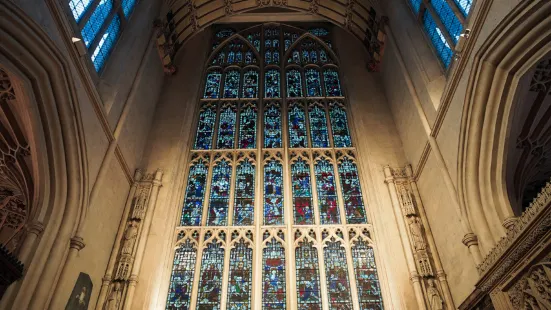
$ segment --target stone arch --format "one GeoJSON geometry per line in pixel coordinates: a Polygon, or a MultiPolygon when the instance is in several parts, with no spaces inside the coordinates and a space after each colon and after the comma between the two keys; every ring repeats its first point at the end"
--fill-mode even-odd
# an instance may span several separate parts
{"type": "Polygon", "coordinates": [[[56,297],[56,284],[62,276],[69,246],[78,249],[84,246],[82,239],[78,235],[78,227],[84,222],[88,200],[88,178],[85,142],[76,90],[66,58],[43,30],[11,2],[0,2],[0,16],[0,65],[14,83],[18,104],[26,108],[17,111],[25,129],[29,143],[34,191],[30,203],[32,207],[30,232],[22,246],[20,257],[26,265],[26,275],[16,284],[12,285],[0,303],[0,308],[26,309],[31,308],[48,308],[50,301],[56,297]]]}
{"type": "Polygon", "coordinates": [[[487,252],[514,222],[514,216],[507,190],[506,179],[507,145],[514,98],[521,77],[551,50],[551,3],[544,1],[525,1],[520,3],[497,27],[475,56],[472,71],[469,78],[461,124],[459,148],[458,171],[458,185],[460,202],[470,219],[476,232],[479,236],[483,252],[487,252]]]}

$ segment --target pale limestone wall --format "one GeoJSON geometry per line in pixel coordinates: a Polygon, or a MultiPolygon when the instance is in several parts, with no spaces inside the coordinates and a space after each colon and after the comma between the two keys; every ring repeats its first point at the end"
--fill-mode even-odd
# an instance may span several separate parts
{"type": "MultiPolygon", "coordinates": [[[[13,2],[42,28],[55,43],[70,65],[81,111],[87,150],[89,188],[90,192],[97,181],[97,176],[112,135],[116,127],[123,106],[127,100],[132,104],[126,121],[122,127],[119,143],[123,159],[114,158],[108,163],[106,176],[96,184],[100,193],[95,201],[90,201],[87,217],[81,236],[86,245],[68,269],[68,281],[59,284],[61,290],[66,295],[61,304],[51,305],[51,309],[63,309],[75,282],[80,272],[89,273],[94,285],[90,302],[90,308],[94,307],[105,270],[112,248],[130,186],[130,178],[140,163],[164,76],[154,47],[144,58],[144,67],[143,76],[138,76],[135,94],[127,98],[147,46],[151,42],[152,20],[156,15],[160,4],[156,1],[142,1],[137,4],[130,22],[118,43],[102,75],[96,82],[100,85],[98,89],[103,99],[98,102],[93,101],[94,96],[89,92],[70,55],[71,51],[66,43],[68,39],[61,30],[60,22],[52,13],[51,9],[57,1],[49,1],[18,0],[13,2]],[[103,116],[94,109],[94,105],[104,110],[103,116]],[[106,117],[105,122],[109,124],[107,130],[102,124],[102,117],[106,117]],[[113,105],[108,114],[103,104],[113,105]]],[[[67,16],[68,20],[72,22],[72,16],[67,16]]]]}

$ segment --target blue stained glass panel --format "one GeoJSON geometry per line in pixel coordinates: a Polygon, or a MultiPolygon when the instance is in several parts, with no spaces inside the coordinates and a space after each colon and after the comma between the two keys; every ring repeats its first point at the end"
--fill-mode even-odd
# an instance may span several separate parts
{"type": "Polygon", "coordinates": [[[267,51],[265,54],[265,62],[266,64],[270,64],[272,62],[271,59],[271,51],[267,51]]]}
{"type": "Polygon", "coordinates": [[[420,8],[422,1],[423,0],[409,0],[414,12],[417,14],[419,13],[420,8]]]}
{"type": "Polygon", "coordinates": [[[285,51],[288,50],[291,45],[292,41],[291,43],[291,40],[288,39],[284,40],[285,50],[285,51]]]}
{"type": "Polygon", "coordinates": [[[245,55],[245,62],[246,64],[250,64],[253,63],[253,55],[251,51],[247,51],[245,55]]]}
{"type": "Polygon", "coordinates": [[[338,74],[336,70],[330,69],[328,69],[324,71],[324,78],[326,94],[327,97],[337,97],[342,96],[342,93],[338,74]]]}
{"type": "Polygon", "coordinates": [[[221,110],[218,130],[217,145],[217,149],[232,149],[234,146],[236,115],[234,108],[229,106],[221,110]]]}
{"type": "Polygon", "coordinates": [[[230,36],[234,34],[236,32],[232,29],[226,28],[221,30],[216,33],[216,37],[221,39],[230,37],[230,36]]]}
{"type": "Polygon", "coordinates": [[[348,224],[364,224],[367,222],[360,183],[356,164],[346,157],[338,166],[346,214],[348,224]]]}
{"type": "Polygon", "coordinates": [[[247,243],[242,239],[231,249],[230,256],[229,281],[228,284],[228,295],[227,310],[247,310],[251,309],[252,275],[252,263],[253,259],[252,248],[250,248],[248,243],[247,243]]]}
{"type": "Polygon", "coordinates": [[[322,310],[321,302],[318,257],[317,249],[313,247],[311,242],[300,242],[298,246],[295,249],[296,273],[297,291],[297,297],[298,309],[311,310],[322,310]]]}
{"type": "Polygon", "coordinates": [[[322,224],[340,224],[340,218],[338,204],[337,194],[336,190],[333,164],[323,158],[314,165],[316,179],[318,199],[318,203],[320,210],[320,220],[322,224]]]}
{"type": "Polygon", "coordinates": [[[324,50],[320,50],[319,55],[320,53],[320,60],[322,63],[326,63],[328,62],[328,58],[326,52],[324,50]]]}
{"type": "Polygon", "coordinates": [[[275,39],[274,39],[272,44],[273,48],[279,48],[279,40],[275,39]]]}
{"type": "Polygon", "coordinates": [[[290,109],[288,113],[289,123],[289,139],[290,147],[295,148],[303,147],[307,147],[307,139],[306,122],[306,118],[304,110],[300,106],[296,105],[290,109]]]}
{"type": "Polygon", "coordinates": [[[99,72],[103,66],[114,46],[119,33],[120,27],[120,19],[117,14],[112,20],[108,28],[100,40],[97,47],[92,54],[91,59],[94,65],[96,71],[99,72]]]}
{"type": "Polygon", "coordinates": [[[382,298],[375,260],[373,248],[369,246],[367,242],[361,239],[352,246],[352,255],[358,292],[358,297],[361,310],[382,310],[383,308],[382,298]]]}
{"type": "Polygon", "coordinates": [[[300,55],[298,51],[296,50],[295,49],[292,53],[292,57],[290,61],[291,62],[296,64],[300,64],[300,55]]]}
{"type": "Polygon", "coordinates": [[[279,52],[275,51],[273,54],[273,63],[275,64],[279,64],[280,59],[279,56],[279,52]]]}
{"type": "Polygon", "coordinates": [[[307,95],[309,97],[318,97],[322,96],[321,91],[321,87],[320,76],[319,72],[315,69],[307,69],[305,72],[306,85],[307,95]]]}
{"type": "Polygon", "coordinates": [[[225,226],[227,223],[227,219],[229,203],[230,183],[232,168],[228,161],[222,160],[215,165],[213,169],[208,213],[207,220],[207,225],[212,226],[225,226]]]}
{"type": "Polygon", "coordinates": [[[326,29],[322,28],[312,28],[314,29],[310,29],[309,32],[316,36],[320,37],[329,35],[329,33],[326,29]]]}
{"type": "Polygon", "coordinates": [[[194,149],[202,149],[206,150],[211,148],[215,122],[216,118],[216,114],[215,109],[211,107],[207,107],[200,112],[197,132],[195,141],[194,145],[194,149]]]}
{"type": "Polygon", "coordinates": [[[341,245],[340,241],[335,241],[333,237],[332,240],[327,242],[326,246],[324,249],[324,261],[326,270],[327,288],[329,303],[329,309],[333,310],[352,309],[352,305],[351,298],[345,249],[341,245]]]}
{"type": "Polygon", "coordinates": [[[318,61],[318,59],[316,51],[311,51],[310,54],[310,56],[312,63],[317,63],[318,61]]]}
{"type": "Polygon", "coordinates": [[[268,242],[263,250],[263,288],[262,309],[272,310],[277,310],[286,309],[286,282],[285,259],[285,250],[281,244],[277,241],[272,239],[272,240],[268,242]]]}
{"type": "Polygon", "coordinates": [[[189,309],[190,305],[193,282],[197,252],[192,242],[188,239],[176,249],[175,254],[167,301],[166,310],[189,309]]]}
{"type": "Polygon", "coordinates": [[[201,271],[198,290],[197,303],[197,310],[220,310],[222,280],[222,276],[224,267],[224,249],[222,246],[221,242],[214,242],[208,244],[207,248],[203,251],[201,271]]]}
{"type": "Polygon", "coordinates": [[[86,47],[90,47],[91,44],[103,25],[112,9],[113,5],[113,0],[101,0],[96,7],[94,11],[87,22],[81,32],[83,39],[85,43],[86,47]]]}
{"type": "Polygon", "coordinates": [[[270,160],[264,167],[264,225],[284,225],[283,192],[283,171],[282,164],[275,160],[270,160]]]}
{"type": "Polygon", "coordinates": [[[270,40],[266,40],[265,43],[265,47],[267,48],[271,48],[272,46],[271,45],[272,41],[270,40]]]}
{"type": "Polygon", "coordinates": [[[306,64],[310,62],[309,52],[307,50],[303,50],[302,53],[302,60],[303,64],[306,64]]]}
{"type": "Polygon", "coordinates": [[[208,169],[206,162],[201,159],[196,163],[190,167],[188,178],[188,183],[186,189],[186,196],[184,202],[181,218],[181,226],[197,226],[201,224],[201,217],[208,169]]]}
{"type": "Polygon", "coordinates": [[[301,159],[298,159],[295,163],[291,164],[292,193],[294,212],[294,223],[298,225],[309,225],[314,224],[314,215],[312,197],[311,187],[310,168],[308,163],[301,159]]]}
{"type": "MultiPolygon", "coordinates": [[[[224,94],[224,98],[238,98],[240,81],[240,72],[237,70],[230,70],[226,72],[225,77],[224,94]]],[[[229,59],[229,55],[228,58],[228,62],[230,62],[229,59]]]]}
{"type": "Polygon", "coordinates": [[[239,128],[240,126],[239,135],[239,148],[244,149],[256,148],[256,133],[257,113],[256,108],[252,107],[247,107],[241,110],[240,117],[240,121],[239,128]]]}
{"type": "Polygon", "coordinates": [[[254,40],[253,44],[256,50],[259,51],[260,51],[260,40],[254,40]]]}
{"type": "Polygon", "coordinates": [[[472,0],[454,0],[454,1],[457,5],[463,14],[465,16],[467,16],[469,14],[472,4],[472,0]]]}
{"type": "Polygon", "coordinates": [[[213,71],[213,72],[208,73],[206,80],[205,89],[203,98],[208,99],[215,99],[219,98],[219,94],[221,78],[221,73],[217,71],[213,71]]]}
{"type": "Polygon", "coordinates": [[[431,3],[436,13],[444,25],[454,44],[456,44],[459,37],[463,29],[463,27],[461,23],[449,5],[445,0],[431,0],[431,3]]]}
{"type": "Polygon", "coordinates": [[[70,0],[69,2],[69,6],[73,15],[73,16],[77,23],[78,23],[84,14],[90,6],[90,4],[94,1],[90,0],[70,0]]]}
{"type": "Polygon", "coordinates": [[[329,147],[329,137],[327,123],[327,119],[326,114],[324,109],[316,105],[315,105],[309,110],[310,127],[310,131],[311,137],[312,147],[317,148],[322,148],[329,147]]]}
{"type": "Polygon", "coordinates": [[[265,97],[268,98],[280,98],[280,72],[276,69],[270,69],[266,71],[265,76],[265,97]]]}
{"type": "Polygon", "coordinates": [[[301,73],[297,70],[293,69],[291,70],[290,70],[286,73],[287,77],[287,97],[302,97],[302,88],[301,73]]]}
{"type": "Polygon", "coordinates": [[[122,4],[123,12],[126,18],[128,18],[132,12],[136,3],[136,0],[122,0],[122,4]]]}
{"type": "Polygon", "coordinates": [[[240,226],[253,225],[254,213],[255,181],[255,166],[247,159],[246,159],[237,166],[235,192],[235,200],[233,221],[233,225],[240,226]]]}
{"type": "Polygon", "coordinates": [[[228,54],[227,61],[228,64],[233,64],[235,60],[235,53],[232,51],[231,50],[228,54]]]}
{"type": "Polygon", "coordinates": [[[444,64],[446,68],[450,65],[452,58],[453,54],[452,50],[446,41],[444,36],[441,30],[437,27],[436,23],[429,12],[427,10],[423,15],[423,24],[426,31],[433,44],[434,47],[439,57],[444,64]]]}
{"type": "Polygon", "coordinates": [[[242,97],[245,98],[257,98],[258,96],[258,72],[255,70],[249,70],[244,73],[243,82],[243,93],[242,97]]]}
{"type": "Polygon", "coordinates": [[[281,116],[280,109],[277,107],[272,105],[264,111],[264,148],[282,148],[281,127],[281,116]]]}
{"type": "Polygon", "coordinates": [[[334,145],[334,147],[351,147],[352,143],[349,130],[347,116],[346,111],[342,108],[336,105],[331,107],[329,114],[330,114],[331,125],[334,145]]]}
{"type": "Polygon", "coordinates": [[[238,51],[240,52],[237,52],[235,58],[236,56],[236,63],[240,64],[240,62],[241,64],[243,60],[243,56],[242,52],[238,51]]]}

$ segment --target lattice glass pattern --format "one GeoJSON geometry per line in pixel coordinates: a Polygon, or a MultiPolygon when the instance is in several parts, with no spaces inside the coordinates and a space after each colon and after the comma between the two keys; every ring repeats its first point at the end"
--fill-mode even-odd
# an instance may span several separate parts
{"type": "Polygon", "coordinates": [[[70,0],[69,2],[69,6],[76,22],[78,23],[84,14],[93,2],[92,0],[70,0]]]}
{"type": "Polygon", "coordinates": [[[463,29],[463,27],[459,20],[450,7],[446,0],[432,0],[430,2],[438,16],[444,25],[445,28],[455,45],[463,29]]]}
{"type": "Polygon", "coordinates": [[[190,240],[186,240],[184,243],[180,244],[176,251],[174,259],[172,272],[168,296],[166,308],[167,310],[188,309],[190,305],[194,274],[197,252],[193,244],[190,240]]]}
{"type": "Polygon", "coordinates": [[[352,255],[358,292],[358,297],[360,305],[360,309],[365,310],[372,309],[376,310],[383,309],[382,297],[379,282],[373,249],[368,245],[366,241],[360,239],[352,246],[352,255]]]}
{"type": "Polygon", "coordinates": [[[215,164],[213,169],[208,214],[207,221],[207,225],[212,226],[223,226],[227,225],[227,220],[229,204],[230,184],[232,168],[229,162],[224,159],[215,164]]]}
{"type": "Polygon", "coordinates": [[[137,0],[122,0],[122,4],[123,12],[126,18],[128,18],[132,12],[136,3],[137,0]]]}
{"type": "Polygon", "coordinates": [[[180,226],[197,226],[201,224],[202,207],[204,198],[208,169],[208,163],[202,159],[200,159],[190,167],[186,192],[181,218],[180,226]]]}
{"type": "Polygon", "coordinates": [[[314,213],[312,195],[311,187],[310,168],[308,163],[301,158],[300,157],[297,161],[291,164],[291,174],[294,215],[294,223],[297,225],[309,225],[314,224],[314,213]]]}
{"type": "Polygon", "coordinates": [[[96,7],[94,11],[85,25],[81,32],[83,39],[85,43],[86,47],[90,47],[91,44],[100,30],[102,26],[106,20],[113,7],[113,0],[101,0],[96,7]]]}
{"type": "Polygon", "coordinates": [[[241,239],[230,252],[230,262],[228,288],[228,293],[227,310],[247,310],[251,309],[252,279],[252,272],[253,250],[250,244],[243,239],[241,239]]]}
{"type": "Polygon", "coordinates": [[[414,12],[417,14],[419,14],[420,9],[422,1],[423,0],[409,0],[410,3],[414,12]]]}
{"type": "Polygon", "coordinates": [[[367,223],[359,178],[358,172],[356,164],[346,157],[339,165],[338,169],[339,171],[346,214],[348,224],[363,224],[367,223]]]}
{"type": "Polygon", "coordinates": [[[254,215],[255,189],[255,167],[248,158],[243,161],[237,167],[236,175],[235,198],[233,224],[237,226],[253,225],[254,215]]]}
{"type": "Polygon", "coordinates": [[[272,309],[277,310],[286,309],[286,278],[285,255],[285,250],[279,241],[273,239],[268,242],[263,250],[263,284],[262,309],[272,309]]]}
{"type": "Polygon", "coordinates": [[[431,40],[436,51],[439,57],[447,69],[450,64],[452,59],[453,54],[452,50],[446,41],[441,29],[438,28],[435,22],[430,13],[427,10],[423,15],[423,21],[424,27],[428,35],[431,40]]]}
{"type": "Polygon", "coordinates": [[[457,5],[463,14],[465,16],[467,16],[469,14],[472,4],[472,0],[454,0],[454,1],[457,5]]]}
{"type": "Polygon", "coordinates": [[[320,214],[320,220],[322,224],[339,224],[340,220],[337,195],[335,181],[333,164],[325,159],[321,159],[314,166],[316,178],[317,188],[318,202],[320,214]]]}
{"type": "Polygon", "coordinates": [[[203,252],[200,278],[198,290],[197,303],[197,310],[219,310],[220,308],[222,284],[222,278],[224,267],[224,249],[221,242],[214,241],[206,246],[203,252]]]}
{"type": "Polygon", "coordinates": [[[297,289],[297,297],[298,309],[311,310],[322,310],[320,288],[318,254],[317,249],[313,247],[312,242],[303,241],[299,243],[295,250],[295,261],[297,289]]]}
{"type": "Polygon", "coordinates": [[[91,59],[94,65],[95,70],[98,72],[101,70],[114,46],[120,30],[120,20],[119,16],[115,16],[112,20],[108,28],[99,41],[98,45],[92,54],[91,59]]]}
{"type": "Polygon", "coordinates": [[[344,248],[341,246],[341,242],[332,238],[332,240],[328,241],[324,250],[324,261],[326,270],[327,290],[329,302],[329,309],[333,310],[348,309],[352,309],[352,305],[349,282],[347,267],[346,253],[344,248]]]}

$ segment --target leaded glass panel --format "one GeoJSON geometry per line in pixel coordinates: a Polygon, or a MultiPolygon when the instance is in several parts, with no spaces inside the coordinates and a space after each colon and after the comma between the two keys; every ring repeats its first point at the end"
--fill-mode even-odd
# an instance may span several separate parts
{"type": "Polygon", "coordinates": [[[282,137],[281,126],[282,128],[281,119],[281,114],[279,106],[274,104],[266,108],[264,112],[264,148],[282,148],[282,137]]]}
{"type": "Polygon", "coordinates": [[[170,310],[189,309],[191,300],[191,294],[193,286],[193,282],[197,252],[193,243],[189,239],[179,245],[176,251],[174,258],[171,278],[166,307],[166,310],[170,310]]]}
{"type": "Polygon", "coordinates": [[[327,241],[324,250],[324,261],[326,270],[327,288],[329,303],[329,310],[353,309],[352,304],[350,290],[346,256],[345,250],[340,241],[335,240],[332,236],[331,240],[327,241]]]}
{"type": "Polygon", "coordinates": [[[242,97],[245,98],[257,98],[258,96],[258,72],[255,70],[249,70],[244,73],[243,84],[243,93],[242,97]]]}
{"type": "Polygon", "coordinates": [[[321,159],[314,166],[316,178],[317,188],[318,203],[320,211],[320,220],[322,224],[340,224],[340,220],[337,195],[335,181],[333,164],[325,159],[321,159]]]}
{"type": "Polygon", "coordinates": [[[130,14],[131,14],[133,10],[137,0],[122,0],[122,5],[124,15],[128,18],[130,14]]]}
{"type": "Polygon", "coordinates": [[[277,310],[286,309],[286,278],[285,255],[285,250],[279,241],[273,239],[267,242],[263,251],[263,284],[262,309],[270,309],[277,310]]]}
{"type": "Polygon", "coordinates": [[[207,106],[200,111],[197,132],[195,141],[194,145],[194,149],[199,149],[206,150],[211,149],[213,136],[214,132],[216,117],[216,112],[214,108],[209,106],[207,106]]]}
{"type": "Polygon", "coordinates": [[[283,192],[283,171],[282,164],[276,160],[269,160],[264,167],[264,225],[284,225],[283,192]]]}
{"type": "Polygon", "coordinates": [[[231,250],[230,255],[230,262],[228,288],[228,293],[227,310],[247,310],[251,309],[252,281],[252,272],[253,250],[250,244],[243,239],[240,239],[231,250]]]}
{"type": "Polygon", "coordinates": [[[181,226],[197,226],[201,224],[202,209],[208,171],[207,161],[200,159],[190,167],[186,192],[181,218],[181,226]]]}
{"type": "Polygon", "coordinates": [[[382,298],[373,249],[366,241],[360,239],[352,246],[352,255],[358,292],[358,297],[361,310],[383,310],[382,298]]]}
{"type": "Polygon", "coordinates": [[[426,31],[433,44],[434,47],[439,57],[444,64],[446,68],[450,65],[453,56],[453,52],[446,40],[444,35],[441,30],[436,24],[436,23],[431,15],[427,10],[423,15],[423,24],[426,31]]]}
{"type": "Polygon", "coordinates": [[[290,69],[292,70],[287,71],[287,97],[302,97],[302,86],[301,75],[300,71],[299,71],[295,69],[290,69]]]}
{"type": "Polygon", "coordinates": [[[318,255],[317,251],[312,242],[303,241],[298,243],[298,245],[295,249],[296,275],[297,291],[297,298],[298,310],[322,310],[321,302],[318,255]]]}
{"type": "Polygon", "coordinates": [[[98,72],[101,70],[114,46],[119,34],[120,28],[120,16],[115,16],[111,21],[106,31],[102,36],[96,48],[92,54],[91,59],[94,65],[95,70],[98,72]]]}
{"type": "Polygon", "coordinates": [[[301,106],[297,104],[292,107],[288,112],[288,116],[289,142],[291,148],[302,148],[307,147],[307,139],[306,120],[306,116],[304,110],[301,106]]]}
{"type": "Polygon", "coordinates": [[[324,71],[324,78],[326,94],[327,97],[338,97],[342,96],[342,92],[341,90],[340,83],[337,71],[332,69],[328,69],[324,71]]]}
{"type": "Polygon", "coordinates": [[[219,98],[220,85],[221,79],[221,73],[218,71],[209,72],[206,78],[205,89],[203,98],[208,99],[215,99],[219,98]]]}
{"type": "Polygon", "coordinates": [[[100,0],[94,11],[86,23],[84,27],[81,32],[85,45],[89,48],[102,26],[106,20],[113,7],[113,0],[100,0]]]}
{"type": "Polygon", "coordinates": [[[314,224],[314,216],[310,176],[310,168],[308,163],[301,158],[300,158],[291,165],[292,190],[294,213],[294,223],[298,225],[309,225],[314,224]]]}
{"type": "Polygon", "coordinates": [[[227,223],[227,219],[229,204],[230,184],[232,169],[231,165],[227,160],[223,159],[216,164],[213,169],[208,214],[207,221],[207,225],[212,226],[225,226],[227,223]]]}
{"type": "MultiPolygon", "coordinates": [[[[306,69],[305,74],[306,86],[307,96],[310,97],[318,97],[322,96],[321,89],[321,81],[319,71],[315,69],[309,68],[311,69],[306,69]]],[[[305,50],[306,54],[308,54],[307,50],[306,52],[305,50]]]]}
{"type": "Polygon", "coordinates": [[[317,148],[324,148],[329,147],[329,136],[327,124],[327,119],[325,109],[317,105],[313,105],[310,109],[309,114],[310,128],[310,132],[312,147],[317,148]]]}
{"type": "Polygon", "coordinates": [[[243,149],[247,149],[256,148],[257,115],[256,106],[247,106],[241,109],[240,117],[239,132],[239,148],[243,149]]]}
{"type": "Polygon", "coordinates": [[[356,164],[349,159],[345,157],[339,165],[338,169],[339,171],[346,215],[348,224],[364,224],[367,222],[360,183],[356,164]]]}
{"type": "Polygon", "coordinates": [[[224,267],[224,249],[221,242],[214,240],[203,250],[201,271],[197,299],[197,310],[218,310],[222,307],[220,306],[221,298],[222,278],[224,267]]]}
{"type": "Polygon", "coordinates": [[[266,71],[265,76],[265,97],[268,98],[279,98],[281,97],[280,92],[281,87],[280,86],[280,74],[279,70],[275,69],[270,69],[266,71]]]}
{"type": "Polygon", "coordinates": [[[93,2],[92,0],[70,0],[69,2],[69,6],[73,15],[73,16],[77,23],[78,23],[84,14],[88,10],[90,6],[93,2]]]}
{"type": "Polygon", "coordinates": [[[255,167],[249,159],[245,159],[237,166],[235,186],[235,201],[234,208],[233,225],[240,226],[253,225],[254,215],[255,189],[255,167]]]}
{"type": "MultiPolygon", "coordinates": [[[[241,74],[238,70],[228,70],[225,75],[224,94],[224,98],[238,98],[240,82],[240,78],[241,74]]],[[[230,55],[228,55],[228,60],[230,57],[230,55]]]]}
{"type": "Polygon", "coordinates": [[[329,115],[330,113],[331,126],[333,138],[334,147],[351,147],[352,143],[349,130],[348,123],[347,115],[345,110],[337,104],[333,103],[330,108],[329,115]]]}
{"type": "Polygon", "coordinates": [[[232,105],[228,105],[224,107],[223,106],[219,119],[218,133],[217,140],[217,149],[229,149],[234,148],[235,131],[236,115],[235,107],[232,105]]]}

